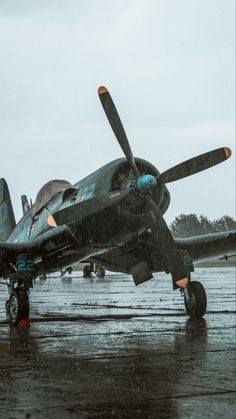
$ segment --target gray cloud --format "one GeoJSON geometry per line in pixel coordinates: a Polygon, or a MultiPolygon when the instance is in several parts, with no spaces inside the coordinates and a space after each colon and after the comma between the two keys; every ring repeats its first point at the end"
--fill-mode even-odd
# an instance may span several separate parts
{"type": "MultiPolygon", "coordinates": [[[[0,175],[8,180],[17,217],[21,214],[19,198],[25,192],[34,198],[40,186],[49,179],[57,177],[75,181],[109,161],[122,155],[101,108],[96,92],[99,85],[104,84],[110,88],[126,128],[135,154],[149,160],[162,170],[185,159],[217,147],[228,145],[234,149],[234,1],[173,0],[89,1],[0,1],[0,82],[1,98],[0,109],[1,169],[0,175]]],[[[171,185],[172,203],[166,218],[170,220],[181,212],[192,212],[203,213],[213,218],[228,213],[233,215],[235,210],[234,179],[234,163],[233,159],[204,173],[171,185]]]]}

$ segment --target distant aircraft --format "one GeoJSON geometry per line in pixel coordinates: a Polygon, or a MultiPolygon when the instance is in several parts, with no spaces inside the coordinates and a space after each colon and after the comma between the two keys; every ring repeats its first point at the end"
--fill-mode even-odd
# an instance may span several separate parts
{"type": "Polygon", "coordinates": [[[183,162],[161,173],[150,163],[140,158],[134,158],[124,129],[115,106],[107,89],[101,85],[97,91],[109,122],[125,156],[107,164],[74,185],[64,180],[52,180],[41,188],[32,207],[24,197],[22,201],[24,216],[16,225],[8,188],[4,179],[0,179],[0,274],[9,289],[9,300],[5,303],[12,324],[18,324],[21,320],[29,317],[28,289],[33,286],[33,279],[51,272],[68,269],[76,262],[83,261],[99,265],[110,270],[132,274],[135,284],[140,284],[152,278],[152,273],[164,271],[171,274],[174,289],[180,289],[183,296],[187,313],[192,317],[200,317],[205,314],[207,302],[205,290],[200,282],[191,280],[191,273],[194,269],[193,262],[200,259],[228,255],[236,250],[236,231],[232,231],[180,239],[173,238],[163,216],[169,206],[170,196],[166,184],[190,176],[224,161],[230,157],[232,151],[227,147],[216,149],[183,162]]]}

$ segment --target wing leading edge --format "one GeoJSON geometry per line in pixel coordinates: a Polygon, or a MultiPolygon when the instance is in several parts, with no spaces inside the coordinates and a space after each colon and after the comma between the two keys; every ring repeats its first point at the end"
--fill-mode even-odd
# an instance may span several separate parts
{"type": "Polygon", "coordinates": [[[176,238],[175,241],[179,250],[185,249],[188,250],[191,255],[193,260],[197,261],[210,259],[214,257],[221,257],[226,255],[229,256],[236,253],[236,230],[231,230],[217,233],[213,233],[185,238],[176,238]]]}
{"type": "MultiPolygon", "coordinates": [[[[103,266],[112,271],[131,273],[132,267],[133,266],[144,260],[148,262],[149,267],[152,272],[156,272],[165,271],[165,267],[157,248],[152,239],[152,236],[146,232],[134,243],[130,243],[120,248],[92,258],[90,260],[103,266]]],[[[220,258],[222,257],[226,258],[236,253],[236,230],[228,231],[197,236],[186,238],[175,238],[175,242],[180,253],[189,255],[193,262],[210,259],[216,257],[220,258]]]]}
{"type": "Polygon", "coordinates": [[[68,226],[64,225],[48,231],[33,239],[16,243],[0,242],[0,276],[5,275],[8,270],[8,268],[11,264],[15,264],[17,257],[23,254],[28,254],[34,258],[40,256],[49,256],[56,253],[69,248],[73,246],[77,245],[77,240],[68,226]]]}

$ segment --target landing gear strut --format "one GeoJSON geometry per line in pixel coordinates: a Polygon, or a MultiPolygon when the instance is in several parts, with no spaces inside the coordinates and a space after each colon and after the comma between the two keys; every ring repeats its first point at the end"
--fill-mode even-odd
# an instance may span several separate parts
{"type": "Polygon", "coordinates": [[[91,278],[91,274],[93,270],[92,266],[91,266],[92,264],[88,265],[85,265],[83,269],[83,276],[86,278],[91,278]]]}
{"type": "Polygon", "coordinates": [[[185,308],[188,315],[192,318],[199,318],[203,317],[206,312],[207,304],[207,299],[205,290],[203,286],[200,282],[196,281],[193,281],[188,284],[186,288],[181,289],[181,290],[184,295],[185,308]]]}

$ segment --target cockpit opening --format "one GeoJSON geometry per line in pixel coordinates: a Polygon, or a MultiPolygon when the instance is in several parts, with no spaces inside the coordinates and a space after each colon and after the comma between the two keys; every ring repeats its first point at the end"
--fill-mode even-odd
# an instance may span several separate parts
{"type": "Polygon", "coordinates": [[[72,189],[73,187],[71,183],[65,180],[52,180],[48,182],[39,190],[39,191],[36,197],[36,199],[32,212],[32,217],[33,217],[38,214],[41,210],[56,194],[60,192],[64,192],[67,189],[72,189]]]}

